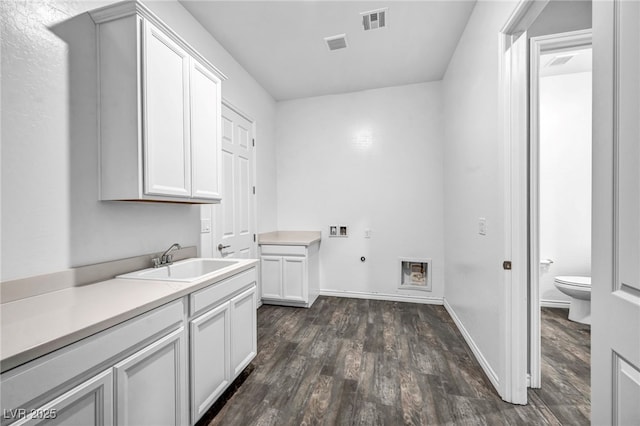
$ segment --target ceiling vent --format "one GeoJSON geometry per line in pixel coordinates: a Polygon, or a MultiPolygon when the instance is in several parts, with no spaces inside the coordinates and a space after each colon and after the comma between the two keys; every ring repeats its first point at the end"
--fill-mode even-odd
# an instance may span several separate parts
{"type": "Polygon", "coordinates": [[[325,37],[324,39],[327,44],[329,50],[332,51],[342,49],[347,47],[346,36],[346,34],[340,34],[333,36],[329,37],[325,37]]]}
{"type": "Polygon", "coordinates": [[[561,55],[555,56],[551,61],[550,59],[549,63],[545,66],[550,67],[563,65],[570,61],[575,55],[573,54],[570,54],[566,55],[561,55]]]}
{"type": "Polygon", "coordinates": [[[388,8],[384,8],[365,12],[361,12],[360,14],[362,17],[362,23],[365,31],[382,28],[386,27],[388,8]]]}

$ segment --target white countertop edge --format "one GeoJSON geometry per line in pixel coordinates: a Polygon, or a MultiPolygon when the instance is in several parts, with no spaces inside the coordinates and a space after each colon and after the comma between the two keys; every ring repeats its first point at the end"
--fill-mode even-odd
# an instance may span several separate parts
{"type": "MultiPolygon", "coordinates": [[[[237,274],[250,269],[260,262],[256,259],[246,259],[237,264],[221,270],[219,274],[206,277],[192,283],[170,283],[186,285],[172,293],[150,300],[133,308],[88,324],[79,324],[78,328],[65,334],[52,336],[48,339],[37,344],[14,349],[7,353],[5,343],[1,344],[0,369],[2,373],[66,346],[77,342],[85,338],[98,333],[147,312],[237,274]]],[[[85,288],[96,286],[106,286],[113,281],[125,283],[130,282],[133,286],[137,282],[144,281],[147,285],[155,283],[159,285],[166,285],[169,281],[157,280],[117,279],[113,279],[80,287],[85,288]]],[[[34,297],[44,298],[53,293],[67,292],[71,293],[79,287],[60,290],[34,297]]],[[[29,303],[30,298],[4,303],[2,307],[12,304],[22,304],[29,303]]],[[[2,330],[3,335],[6,330],[2,330]]]]}
{"type": "Polygon", "coordinates": [[[321,240],[321,231],[274,231],[272,232],[264,233],[259,235],[258,244],[261,245],[291,245],[308,246],[321,240]]]}

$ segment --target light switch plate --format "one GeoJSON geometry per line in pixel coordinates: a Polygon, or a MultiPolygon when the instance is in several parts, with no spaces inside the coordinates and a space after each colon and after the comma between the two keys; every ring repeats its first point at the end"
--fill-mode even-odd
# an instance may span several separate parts
{"type": "Polygon", "coordinates": [[[211,219],[201,219],[201,233],[210,233],[211,231],[211,219]]]}
{"type": "Polygon", "coordinates": [[[478,219],[478,231],[479,235],[486,235],[487,229],[486,222],[486,218],[482,218],[482,217],[478,219]]]}

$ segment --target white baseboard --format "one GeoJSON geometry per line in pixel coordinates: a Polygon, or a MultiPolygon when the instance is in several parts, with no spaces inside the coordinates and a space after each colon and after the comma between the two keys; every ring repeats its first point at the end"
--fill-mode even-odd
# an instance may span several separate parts
{"type": "Polygon", "coordinates": [[[451,306],[445,298],[444,301],[444,305],[447,311],[454,321],[454,322],[463,336],[467,344],[468,344],[480,365],[487,376],[498,393],[500,395],[500,388],[498,376],[490,365],[469,333],[451,306]]]}
{"type": "Polygon", "coordinates": [[[443,305],[443,297],[430,297],[406,295],[368,292],[360,292],[336,290],[320,289],[320,295],[324,296],[328,296],[350,298],[367,299],[392,301],[439,305],[443,305]]]}
{"type": "Polygon", "coordinates": [[[570,305],[570,301],[562,301],[545,299],[541,299],[540,302],[540,306],[543,307],[560,308],[569,309],[570,305]]]}

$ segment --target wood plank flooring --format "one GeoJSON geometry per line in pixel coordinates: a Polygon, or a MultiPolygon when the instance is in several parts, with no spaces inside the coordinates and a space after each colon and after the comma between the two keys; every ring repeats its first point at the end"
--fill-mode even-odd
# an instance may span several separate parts
{"type": "Polygon", "coordinates": [[[558,420],[564,425],[588,425],[590,421],[590,326],[571,321],[567,319],[568,310],[562,309],[542,308],[541,312],[542,366],[542,385],[540,389],[529,390],[529,399],[537,398],[552,411],[558,420]]]}
{"type": "Polygon", "coordinates": [[[543,310],[543,389],[530,391],[528,406],[516,406],[502,401],[484,374],[444,307],[440,306],[356,299],[320,297],[311,309],[264,306],[258,310],[258,354],[252,364],[198,425],[290,425],[313,424],[336,425],[546,425],[589,424],[589,327],[573,327],[564,310],[543,310]],[[570,340],[570,350],[563,349],[565,340],[570,340]]]}

